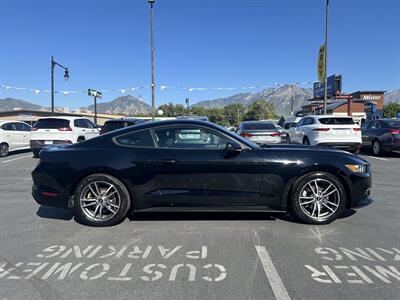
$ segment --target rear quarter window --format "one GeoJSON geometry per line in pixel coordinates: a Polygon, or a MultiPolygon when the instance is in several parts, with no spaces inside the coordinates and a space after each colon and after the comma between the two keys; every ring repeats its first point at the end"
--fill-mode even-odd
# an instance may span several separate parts
{"type": "Polygon", "coordinates": [[[319,122],[322,124],[327,125],[354,125],[355,123],[353,119],[351,118],[337,118],[334,117],[330,118],[319,118],[319,122]]]}
{"type": "Polygon", "coordinates": [[[139,131],[133,132],[130,133],[115,137],[115,142],[120,145],[126,146],[137,147],[154,147],[154,142],[151,134],[149,130],[143,130],[139,131]]]}

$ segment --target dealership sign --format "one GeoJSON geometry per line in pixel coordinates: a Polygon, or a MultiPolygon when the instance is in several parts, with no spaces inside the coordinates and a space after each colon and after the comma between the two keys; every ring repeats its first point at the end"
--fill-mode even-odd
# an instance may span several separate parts
{"type": "MultiPolygon", "coordinates": [[[[332,75],[327,78],[327,91],[328,97],[336,94],[341,92],[342,83],[342,79],[341,75],[332,75]]],[[[324,97],[325,87],[324,82],[319,81],[314,83],[314,98],[317,98],[324,97]]]]}

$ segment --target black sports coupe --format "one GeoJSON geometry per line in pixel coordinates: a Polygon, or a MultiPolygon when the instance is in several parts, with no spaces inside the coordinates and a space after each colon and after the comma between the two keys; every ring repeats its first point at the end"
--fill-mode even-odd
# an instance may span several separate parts
{"type": "Polygon", "coordinates": [[[173,120],[168,121],[144,123],[111,132],[78,144],[43,149],[40,153],[40,161],[32,173],[33,181],[33,197],[41,205],[75,209],[76,217],[85,224],[96,226],[107,226],[120,223],[130,211],[276,211],[289,212],[302,222],[317,224],[329,223],[342,215],[346,208],[361,206],[370,203],[371,172],[369,163],[358,156],[337,149],[299,145],[257,145],[213,123],[194,120],[173,120]]]}

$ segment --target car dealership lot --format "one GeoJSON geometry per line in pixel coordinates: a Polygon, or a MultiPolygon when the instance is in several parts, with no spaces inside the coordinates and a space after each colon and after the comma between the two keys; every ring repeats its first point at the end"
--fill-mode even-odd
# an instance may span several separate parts
{"type": "Polygon", "coordinates": [[[0,298],[17,299],[86,298],[187,299],[274,299],[329,298],[374,299],[380,298],[397,299],[400,293],[400,197],[400,186],[398,180],[400,173],[400,153],[394,153],[381,157],[363,156],[372,164],[373,178],[372,196],[374,201],[370,206],[346,212],[345,216],[329,225],[317,226],[298,224],[281,214],[244,213],[139,213],[119,225],[107,228],[93,228],[76,223],[71,211],[37,206],[30,194],[32,181],[29,173],[37,162],[28,151],[0,159],[0,298]]]}

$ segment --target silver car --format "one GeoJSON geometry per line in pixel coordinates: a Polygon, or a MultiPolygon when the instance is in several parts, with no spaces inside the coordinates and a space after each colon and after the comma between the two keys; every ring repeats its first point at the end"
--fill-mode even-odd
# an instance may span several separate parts
{"type": "Polygon", "coordinates": [[[260,144],[274,144],[281,143],[282,141],[281,133],[273,123],[268,121],[246,121],[241,123],[236,133],[246,138],[255,143],[260,144]]]}

